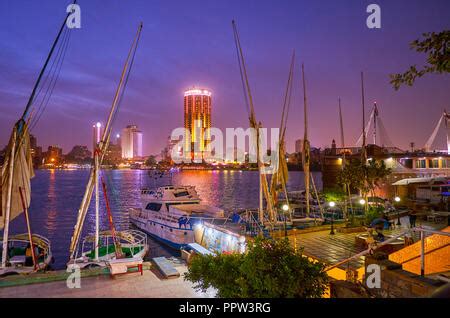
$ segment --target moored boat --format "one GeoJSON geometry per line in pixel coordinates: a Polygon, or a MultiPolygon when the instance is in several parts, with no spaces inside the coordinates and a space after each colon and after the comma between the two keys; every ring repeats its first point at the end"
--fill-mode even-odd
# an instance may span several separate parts
{"type": "Polygon", "coordinates": [[[142,26],[142,22],[138,28],[136,35],[131,45],[113,101],[109,114],[101,139],[96,146],[94,154],[94,164],[91,169],[88,183],[78,213],[77,220],[72,237],[70,247],[70,259],[67,265],[69,268],[76,265],[82,268],[97,266],[107,266],[110,261],[117,259],[130,259],[132,262],[138,259],[142,260],[148,250],[147,239],[146,235],[139,231],[116,231],[109,202],[106,185],[102,178],[103,193],[105,200],[110,230],[105,232],[100,232],[100,216],[99,193],[100,169],[103,159],[108,148],[113,120],[116,117],[120,101],[122,99],[126,84],[129,76],[140,37],[142,26]],[[82,240],[80,240],[84,222],[86,217],[93,193],[95,193],[95,233],[89,235],[82,240]]]}
{"type": "Polygon", "coordinates": [[[75,255],[74,259],[68,263],[68,268],[74,264],[75,264],[82,268],[101,267],[106,266],[108,261],[117,258],[117,255],[121,255],[121,258],[139,258],[143,259],[148,250],[147,235],[141,231],[131,230],[127,230],[114,233],[111,231],[100,231],[98,240],[99,244],[98,253],[98,257],[96,260],[95,255],[96,251],[95,246],[96,239],[95,235],[90,235],[85,237],[82,242],[80,248],[75,255]]]}
{"type": "Polygon", "coordinates": [[[31,180],[34,176],[30,139],[30,131],[39,120],[43,112],[42,103],[37,109],[35,103],[46,84],[48,77],[41,83],[56,47],[61,54],[52,61],[58,65],[54,69],[53,64],[46,76],[52,76],[52,80],[56,81],[61,67],[67,46],[70,29],[66,27],[66,20],[72,12],[69,12],[62,23],[32,90],[22,115],[15,124],[5,152],[4,162],[0,170],[0,227],[3,231],[3,237],[1,241],[1,253],[0,276],[12,274],[29,274],[41,270],[45,270],[53,260],[50,241],[45,237],[32,232],[30,224],[29,209],[31,201],[31,180]],[[15,235],[10,235],[10,222],[22,214],[25,216],[27,233],[15,235]],[[62,33],[64,40],[59,41],[62,33]]]}
{"type": "Polygon", "coordinates": [[[194,227],[203,222],[208,222],[214,224],[223,224],[227,219],[222,209],[201,203],[201,200],[194,186],[175,186],[169,185],[152,190],[146,189],[141,190],[141,208],[131,208],[129,212],[130,218],[130,222],[143,231],[154,237],[158,240],[176,249],[183,247],[190,243],[194,243],[194,227]]]}

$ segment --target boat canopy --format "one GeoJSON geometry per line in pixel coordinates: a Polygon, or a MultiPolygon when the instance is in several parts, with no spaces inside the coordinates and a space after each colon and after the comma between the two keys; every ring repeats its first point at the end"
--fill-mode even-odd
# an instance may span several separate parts
{"type": "MultiPolygon", "coordinates": [[[[38,247],[43,249],[46,252],[48,252],[50,247],[50,242],[48,239],[37,234],[32,234],[32,241],[34,245],[38,247]]],[[[29,242],[29,238],[28,233],[25,233],[21,234],[13,235],[9,237],[9,241],[18,241],[25,242],[25,243],[29,242]]]]}
{"type": "Polygon", "coordinates": [[[447,182],[447,178],[445,177],[421,177],[419,178],[408,178],[402,179],[392,184],[392,185],[397,186],[402,186],[410,184],[423,183],[434,184],[432,183],[439,182],[447,182]]]}

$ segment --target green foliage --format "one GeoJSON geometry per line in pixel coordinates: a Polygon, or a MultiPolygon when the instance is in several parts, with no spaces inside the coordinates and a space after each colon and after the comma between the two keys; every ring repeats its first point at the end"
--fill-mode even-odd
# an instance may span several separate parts
{"type": "Polygon", "coordinates": [[[242,298],[290,298],[295,297],[304,298],[321,297],[327,288],[328,277],[324,270],[324,265],[320,263],[314,263],[310,261],[299,252],[294,250],[286,239],[278,240],[273,240],[265,238],[257,238],[249,245],[247,254],[232,254],[196,255],[193,259],[186,274],[185,279],[194,283],[197,289],[205,291],[211,287],[216,289],[219,297],[242,298]]]}
{"type": "Polygon", "coordinates": [[[154,155],[150,155],[145,162],[145,165],[148,166],[155,166],[157,164],[156,157],[154,155]]]}
{"type": "Polygon", "coordinates": [[[383,160],[369,160],[367,165],[363,165],[359,159],[352,159],[350,163],[346,164],[344,169],[339,172],[337,179],[338,184],[342,185],[346,184],[352,188],[359,190],[363,194],[364,198],[369,192],[373,192],[379,185],[380,181],[391,173],[391,169],[387,168],[383,160]]]}
{"type": "Polygon", "coordinates": [[[365,172],[361,163],[360,159],[353,159],[348,163],[346,163],[345,168],[338,172],[337,179],[337,183],[341,185],[347,185],[351,188],[362,190],[364,186],[365,172]]]}
{"type": "Polygon", "coordinates": [[[335,187],[331,189],[324,190],[323,194],[326,202],[332,202],[330,201],[337,202],[341,202],[345,200],[346,194],[343,188],[341,187],[335,187]]]}
{"type": "Polygon", "coordinates": [[[390,82],[397,91],[403,83],[411,87],[416,79],[428,73],[435,73],[439,74],[446,73],[450,73],[450,30],[445,30],[438,33],[432,32],[423,34],[424,40],[416,40],[410,43],[410,47],[418,52],[427,53],[427,64],[421,69],[419,71],[415,65],[411,66],[404,74],[390,74],[391,81],[390,82]]]}
{"type": "Polygon", "coordinates": [[[364,168],[365,172],[366,186],[366,193],[371,192],[373,193],[378,186],[379,188],[379,182],[386,177],[392,172],[390,168],[387,168],[383,160],[379,161],[375,160],[370,160],[368,164],[364,168]]]}
{"type": "Polygon", "coordinates": [[[382,208],[384,207],[375,207],[371,206],[368,210],[365,215],[365,221],[366,225],[370,225],[374,219],[379,218],[381,217],[384,209],[382,208]]]}

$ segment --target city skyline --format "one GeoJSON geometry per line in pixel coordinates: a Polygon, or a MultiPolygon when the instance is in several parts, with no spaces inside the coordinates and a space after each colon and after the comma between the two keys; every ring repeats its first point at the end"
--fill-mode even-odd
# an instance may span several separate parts
{"type": "MultiPolygon", "coordinates": [[[[216,3],[195,2],[186,8],[182,2],[173,1],[164,6],[143,1],[115,2],[106,7],[97,1],[79,1],[82,12],[82,29],[74,30],[59,80],[47,109],[32,132],[45,150],[48,145],[60,145],[66,153],[75,145],[89,145],[92,141],[92,122],[103,122],[118,80],[120,67],[130,41],[130,34],[141,19],[144,23],[143,36],[121,109],[113,129],[113,133],[130,123],[136,123],[146,136],[142,150],[145,155],[160,153],[172,128],[183,127],[182,102],[183,91],[189,87],[208,87],[214,94],[213,126],[223,129],[227,127],[249,127],[230,24],[234,17],[239,26],[258,118],[265,127],[278,127],[282,98],[286,81],[290,54],[295,48],[299,63],[305,63],[310,111],[310,142],[318,147],[330,146],[332,139],[339,140],[337,100],[341,96],[347,146],[353,146],[359,136],[361,127],[361,106],[359,72],[364,70],[366,82],[366,117],[375,99],[387,130],[396,146],[407,149],[412,140],[418,149],[425,144],[444,108],[448,108],[450,78],[445,75],[428,75],[418,80],[413,87],[403,87],[396,92],[389,83],[389,73],[403,72],[412,64],[424,65],[425,56],[409,49],[409,43],[425,32],[447,29],[450,18],[445,1],[433,1],[433,5],[417,1],[378,2],[382,9],[382,29],[370,30],[365,25],[367,3],[348,2],[344,4],[326,1],[320,3],[259,1],[257,13],[253,9],[256,2],[248,1],[238,6],[238,2],[216,3]],[[194,9],[201,6],[205,13],[200,18],[194,9]],[[323,11],[335,14],[321,15],[323,11]],[[334,32],[328,32],[331,24],[334,32]]],[[[45,1],[29,4],[26,11],[20,2],[0,3],[1,68],[0,121],[0,147],[6,146],[10,131],[28,97],[54,34],[54,29],[65,13],[66,3],[45,1]]],[[[290,116],[287,126],[287,151],[292,153],[296,140],[303,136],[302,98],[299,69],[297,64],[290,116]]],[[[444,148],[446,138],[440,133],[435,148],[444,148]]]]}

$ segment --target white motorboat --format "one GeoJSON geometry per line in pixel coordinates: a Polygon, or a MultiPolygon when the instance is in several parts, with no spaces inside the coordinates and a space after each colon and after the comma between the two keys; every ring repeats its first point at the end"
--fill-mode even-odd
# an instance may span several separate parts
{"type": "Polygon", "coordinates": [[[226,220],[223,209],[200,203],[202,202],[194,186],[170,186],[159,187],[155,190],[145,189],[141,191],[141,207],[130,209],[130,220],[136,227],[154,237],[158,240],[176,249],[183,247],[190,243],[194,243],[194,227],[203,222],[216,223],[224,223],[226,220]]]}

